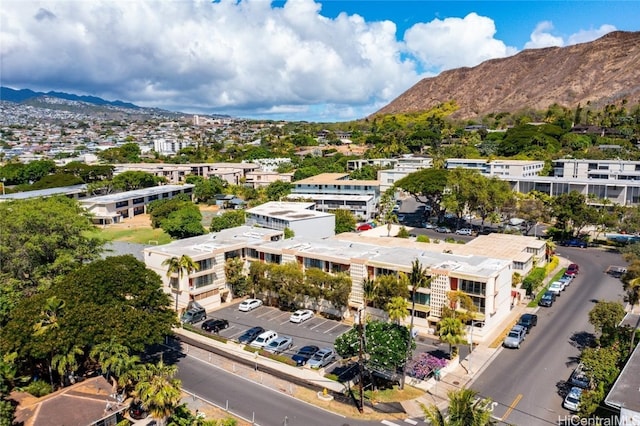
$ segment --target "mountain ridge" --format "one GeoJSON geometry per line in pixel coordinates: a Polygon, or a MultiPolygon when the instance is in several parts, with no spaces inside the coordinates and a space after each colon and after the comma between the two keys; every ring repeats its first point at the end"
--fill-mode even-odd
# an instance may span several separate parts
{"type": "Polygon", "coordinates": [[[387,114],[416,113],[428,110],[444,102],[454,100],[460,108],[451,116],[460,119],[469,119],[500,112],[512,112],[526,108],[541,110],[555,104],[574,108],[579,104],[599,106],[625,99],[640,104],[640,32],[615,31],[594,41],[570,46],[524,50],[510,57],[488,60],[474,67],[467,67],[444,71],[437,76],[423,79],[369,117],[387,114]]]}
{"type": "Polygon", "coordinates": [[[104,106],[113,106],[123,108],[140,109],[140,107],[132,103],[124,102],[119,100],[113,101],[108,101],[96,96],[90,96],[70,94],[69,93],[53,91],[45,92],[37,92],[30,89],[14,89],[2,86],[0,89],[0,100],[18,103],[21,103],[31,99],[46,96],[73,101],[83,102],[95,105],[104,106]]]}

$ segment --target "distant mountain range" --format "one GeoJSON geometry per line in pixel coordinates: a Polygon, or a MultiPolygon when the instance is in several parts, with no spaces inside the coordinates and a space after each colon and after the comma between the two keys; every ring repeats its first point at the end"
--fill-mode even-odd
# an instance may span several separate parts
{"type": "Polygon", "coordinates": [[[448,101],[455,100],[460,108],[452,117],[462,119],[476,118],[499,112],[514,112],[525,109],[543,110],[555,103],[567,107],[574,108],[579,104],[601,108],[608,104],[626,100],[631,105],[640,104],[640,32],[626,32],[617,31],[608,34],[594,41],[570,46],[525,50],[511,57],[486,61],[472,68],[460,68],[446,71],[435,77],[423,79],[373,115],[422,112],[448,101]]]}
{"type": "Polygon", "coordinates": [[[101,98],[93,96],[82,96],[61,92],[50,91],[45,93],[43,92],[36,92],[29,89],[23,89],[17,90],[5,87],[0,87],[0,100],[21,103],[28,100],[45,96],[73,101],[83,102],[101,106],[112,106],[122,108],[140,109],[141,108],[133,104],[120,101],[107,101],[101,98]]]}

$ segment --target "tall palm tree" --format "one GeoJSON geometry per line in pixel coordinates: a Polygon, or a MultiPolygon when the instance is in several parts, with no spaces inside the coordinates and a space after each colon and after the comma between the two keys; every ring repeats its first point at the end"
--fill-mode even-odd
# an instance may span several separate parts
{"type": "Polygon", "coordinates": [[[84,351],[79,346],[75,345],[66,353],[60,353],[55,355],[52,359],[52,368],[56,369],[60,376],[61,386],[64,386],[64,379],[68,372],[71,376],[76,371],[78,367],[78,363],[77,356],[81,356],[84,355],[84,351]]]}
{"type": "Polygon", "coordinates": [[[409,313],[408,308],[408,304],[405,298],[397,296],[399,297],[393,297],[387,305],[386,308],[390,320],[394,322],[399,325],[402,319],[406,317],[409,313]]]}
{"type": "Polygon", "coordinates": [[[377,282],[373,279],[371,279],[368,275],[367,278],[363,280],[362,284],[363,292],[363,303],[365,308],[367,307],[369,302],[374,302],[377,290],[377,282]]]}
{"type": "Polygon", "coordinates": [[[141,376],[141,380],[135,385],[134,395],[150,413],[153,418],[164,424],[166,418],[170,416],[174,409],[179,405],[181,397],[181,381],[173,377],[177,374],[177,366],[173,365],[166,365],[161,361],[157,364],[150,364],[146,365],[141,376]]]}
{"type": "MultiPolygon", "coordinates": [[[[410,333],[407,348],[407,358],[409,358],[411,351],[413,336],[415,309],[415,303],[417,290],[420,288],[426,288],[430,287],[431,279],[427,274],[426,269],[422,267],[422,266],[417,258],[415,258],[412,263],[412,269],[408,276],[409,283],[411,286],[411,304],[410,333]]],[[[406,362],[403,367],[403,371],[400,386],[402,390],[404,386],[406,362]]]]}
{"type": "Polygon", "coordinates": [[[486,426],[498,424],[491,417],[491,407],[492,401],[489,399],[482,399],[477,397],[478,393],[470,389],[465,388],[458,390],[448,391],[449,405],[446,415],[439,410],[437,406],[433,405],[427,408],[423,403],[421,406],[427,420],[434,426],[486,426]]]}
{"type": "Polygon", "coordinates": [[[174,275],[178,274],[178,282],[175,288],[176,295],[175,300],[175,310],[178,311],[178,297],[180,290],[179,282],[186,273],[187,276],[193,272],[199,270],[199,264],[193,260],[190,256],[184,254],[179,258],[174,256],[163,261],[161,266],[167,266],[167,271],[166,276],[170,278],[174,278],[174,275]]]}
{"type": "Polygon", "coordinates": [[[439,337],[442,342],[449,344],[449,350],[451,357],[454,357],[452,350],[455,345],[457,353],[457,344],[464,343],[464,336],[465,332],[463,323],[457,318],[443,318],[439,324],[439,337]]]}
{"type": "MultiPolygon", "coordinates": [[[[55,296],[51,296],[46,301],[41,314],[40,319],[34,326],[34,336],[41,336],[52,332],[60,327],[60,320],[63,315],[66,304],[64,301],[59,299],[55,296]]],[[[50,379],[50,383],[53,387],[52,363],[53,355],[53,349],[52,347],[50,354],[49,366],[48,367],[50,379]]]]}

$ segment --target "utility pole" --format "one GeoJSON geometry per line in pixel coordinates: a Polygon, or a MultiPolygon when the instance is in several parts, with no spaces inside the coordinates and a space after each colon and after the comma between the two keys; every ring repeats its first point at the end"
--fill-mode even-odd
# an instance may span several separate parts
{"type": "Polygon", "coordinates": [[[364,393],[363,384],[363,358],[364,346],[363,342],[364,338],[362,312],[365,308],[363,307],[359,309],[358,313],[359,325],[358,323],[359,341],[359,351],[358,355],[359,375],[359,399],[360,401],[358,409],[361,414],[364,412],[364,398],[363,391],[364,393]]]}

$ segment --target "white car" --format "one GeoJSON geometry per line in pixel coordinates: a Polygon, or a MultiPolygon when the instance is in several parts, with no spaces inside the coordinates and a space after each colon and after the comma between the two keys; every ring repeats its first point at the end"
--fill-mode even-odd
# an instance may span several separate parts
{"type": "Polygon", "coordinates": [[[455,231],[455,233],[459,235],[472,236],[472,230],[468,228],[462,228],[455,231]]]}
{"type": "Polygon", "coordinates": [[[302,309],[304,310],[298,310],[291,314],[290,319],[289,317],[290,322],[297,323],[301,323],[311,318],[313,318],[314,314],[312,310],[306,309],[302,309]]]}
{"type": "Polygon", "coordinates": [[[250,311],[261,306],[264,303],[259,299],[247,299],[245,300],[239,304],[239,311],[246,312],[250,311]]]}
{"type": "Polygon", "coordinates": [[[581,399],[583,389],[576,387],[572,387],[569,392],[565,398],[563,403],[563,407],[570,411],[575,412],[579,410],[580,399],[581,399]]]}
{"type": "Polygon", "coordinates": [[[552,292],[553,293],[557,296],[559,296],[562,291],[564,290],[565,286],[561,282],[555,281],[549,286],[548,291],[552,292]]]}
{"type": "Polygon", "coordinates": [[[250,347],[258,348],[262,349],[269,345],[270,343],[278,338],[278,333],[272,330],[267,330],[259,335],[255,340],[250,343],[250,347]]]}

